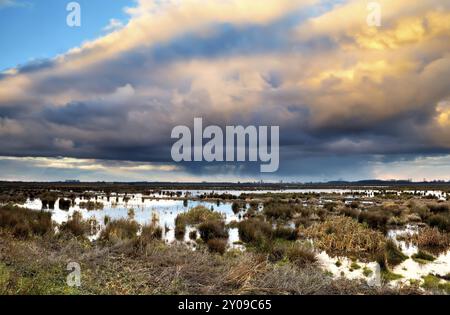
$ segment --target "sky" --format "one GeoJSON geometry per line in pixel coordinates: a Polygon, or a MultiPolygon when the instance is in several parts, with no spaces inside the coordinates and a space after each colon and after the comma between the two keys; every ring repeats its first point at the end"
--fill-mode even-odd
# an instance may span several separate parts
{"type": "Polygon", "coordinates": [[[97,0],[79,0],[81,11],[81,27],[69,27],[66,22],[68,0],[0,0],[0,180],[48,181],[72,179],[87,181],[304,181],[377,179],[450,180],[450,0],[379,0],[381,26],[368,25],[367,19],[372,12],[366,0],[97,0]],[[260,173],[260,162],[174,162],[170,154],[172,145],[171,130],[178,125],[192,126],[195,117],[202,117],[205,125],[230,126],[280,126],[280,163],[277,173],[260,173]]]}

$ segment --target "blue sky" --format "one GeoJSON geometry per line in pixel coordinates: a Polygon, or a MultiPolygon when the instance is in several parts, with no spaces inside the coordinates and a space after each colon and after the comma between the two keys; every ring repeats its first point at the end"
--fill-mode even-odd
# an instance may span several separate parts
{"type": "Polygon", "coordinates": [[[117,19],[126,23],[129,17],[124,11],[124,7],[134,5],[133,0],[77,0],[82,9],[82,27],[69,27],[66,23],[67,12],[66,5],[71,1],[65,0],[15,0],[14,4],[10,1],[0,1],[0,49],[1,53],[0,64],[0,71],[38,59],[50,58],[63,53],[87,40],[92,40],[105,34],[104,27],[109,24],[110,19],[117,19]]]}

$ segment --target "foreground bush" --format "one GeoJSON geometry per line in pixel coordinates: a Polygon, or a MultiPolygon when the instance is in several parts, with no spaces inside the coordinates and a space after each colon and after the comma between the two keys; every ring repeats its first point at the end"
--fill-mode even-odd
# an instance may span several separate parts
{"type": "Polygon", "coordinates": [[[40,211],[36,211],[14,206],[7,205],[0,207],[0,227],[10,229],[15,236],[18,237],[26,238],[32,235],[43,235],[49,233],[53,233],[53,226],[50,212],[40,211]]]}

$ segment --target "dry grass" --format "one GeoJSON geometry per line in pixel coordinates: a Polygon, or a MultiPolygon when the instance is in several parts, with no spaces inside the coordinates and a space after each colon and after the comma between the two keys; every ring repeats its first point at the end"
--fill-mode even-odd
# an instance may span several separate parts
{"type": "Polygon", "coordinates": [[[305,229],[299,229],[300,236],[313,239],[315,247],[325,251],[331,255],[335,255],[354,256],[362,259],[371,257],[384,250],[386,239],[380,232],[370,229],[350,218],[346,217],[335,217],[327,219],[325,222],[313,225],[305,229]]]}
{"type": "Polygon", "coordinates": [[[83,220],[81,212],[75,211],[69,219],[68,221],[61,224],[60,229],[60,233],[69,233],[76,237],[84,237],[92,232],[97,232],[91,230],[98,225],[93,221],[83,220]]]}
{"type": "Polygon", "coordinates": [[[27,238],[33,235],[53,234],[53,225],[51,219],[51,213],[43,211],[35,211],[14,206],[8,205],[0,207],[0,227],[11,229],[13,233],[16,237],[27,238]]]}
{"type": "Polygon", "coordinates": [[[228,237],[228,233],[226,229],[225,228],[225,223],[222,221],[208,221],[201,223],[198,227],[198,229],[200,236],[204,242],[208,242],[209,240],[216,239],[227,239],[228,237]]]}
{"type": "Polygon", "coordinates": [[[448,249],[450,245],[450,238],[448,234],[440,231],[436,228],[424,227],[419,230],[418,234],[409,235],[406,237],[404,237],[405,240],[411,242],[416,245],[420,248],[427,249],[434,251],[439,251],[448,249]]]}
{"type": "Polygon", "coordinates": [[[209,239],[207,242],[207,246],[210,252],[214,252],[218,253],[222,255],[226,252],[227,244],[227,240],[222,238],[212,238],[214,239],[209,239]]]}
{"type": "Polygon", "coordinates": [[[136,221],[132,220],[122,219],[114,220],[109,222],[107,226],[102,231],[100,235],[100,240],[103,241],[115,243],[121,240],[128,240],[135,239],[139,229],[139,225],[136,221]]]}

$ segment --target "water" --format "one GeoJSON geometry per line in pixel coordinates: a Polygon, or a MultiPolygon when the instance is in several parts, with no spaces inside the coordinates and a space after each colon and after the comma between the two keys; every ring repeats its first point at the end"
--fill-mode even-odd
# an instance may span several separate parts
{"type": "MultiPolygon", "coordinates": [[[[59,198],[55,203],[54,209],[49,210],[52,214],[52,220],[59,224],[66,222],[76,211],[80,213],[84,219],[94,219],[98,222],[100,229],[104,228],[105,217],[109,217],[113,220],[127,218],[130,208],[134,211],[134,220],[141,225],[150,224],[155,217],[158,224],[163,228],[165,241],[169,243],[176,241],[174,232],[175,224],[175,219],[179,213],[183,213],[196,206],[203,206],[207,208],[223,214],[225,218],[225,223],[229,223],[233,221],[240,221],[239,216],[234,214],[231,208],[231,203],[227,203],[221,202],[218,206],[216,202],[189,200],[186,207],[182,199],[143,199],[141,194],[136,194],[128,200],[124,202],[124,197],[120,196],[117,202],[115,197],[111,197],[108,202],[106,195],[87,200],[78,198],[75,199],[75,205],[70,207],[69,210],[62,210],[59,206],[59,198]],[[80,202],[86,202],[89,201],[98,202],[103,204],[103,209],[99,210],[89,210],[80,208],[80,202]]],[[[35,210],[42,210],[42,203],[40,199],[28,200],[20,206],[35,210]]],[[[229,231],[229,237],[228,242],[231,247],[238,247],[233,243],[239,241],[238,232],[236,228],[231,228],[229,231]]],[[[188,227],[184,238],[187,243],[189,240],[189,232],[193,230],[193,227],[188,227]]],[[[89,238],[94,239],[99,236],[100,232],[95,235],[89,238]]]]}

